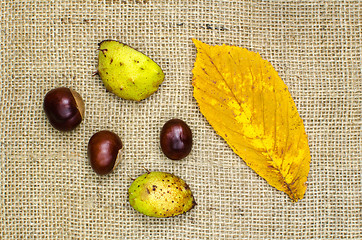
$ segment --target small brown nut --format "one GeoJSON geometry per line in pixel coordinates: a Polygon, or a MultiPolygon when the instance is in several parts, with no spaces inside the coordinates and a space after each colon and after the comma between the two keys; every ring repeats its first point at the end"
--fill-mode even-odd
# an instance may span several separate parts
{"type": "Polygon", "coordinates": [[[70,131],[76,128],[82,121],[84,116],[85,108],[84,103],[80,95],[75,91],[69,88],[65,87],[59,87],[61,88],[56,88],[48,92],[45,96],[43,104],[44,111],[49,121],[54,128],[60,131],[70,131]]]}
{"type": "Polygon", "coordinates": [[[123,147],[122,142],[118,135],[110,131],[105,130],[95,133],[90,139],[88,145],[88,156],[90,164],[94,171],[99,175],[105,175],[111,172],[118,166],[120,159],[121,151],[123,147]]]}
{"type": "Polygon", "coordinates": [[[183,121],[179,119],[171,119],[165,123],[161,131],[160,136],[160,142],[161,148],[164,154],[169,158],[173,160],[179,160],[185,158],[190,152],[192,148],[192,133],[188,125],[183,121]]]}

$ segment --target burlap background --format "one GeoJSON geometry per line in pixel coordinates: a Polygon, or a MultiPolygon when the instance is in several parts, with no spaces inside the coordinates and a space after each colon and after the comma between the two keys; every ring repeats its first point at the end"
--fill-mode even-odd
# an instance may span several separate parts
{"type": "Polygon", "coordinates": [[[0,138],[1,210],[0,239],[274,239],[361,239],[361,159],[361,116],[362,94],[361,51],[362,5],[360,1],[249,1],[203,0],[187,1],[151,0],[144,2],[101,0],[30,1],[3,0],[0,6],[0,57],[1,95],[0,138]],[[245,165],[213,130],[198,110],[196,102],[192,97],[191,74],[196,51],[191,41],[192,36],[210,44],[229,44],[241,46],[261,53],[262,57],[271,61],[289,88],[304,121],[310,144],[312,159],[307,191],[304,200],[292,204],[287,195],[274,189],[245,165]],[[97,43],[105,39],[116,39],[135,47],[153,58],[164,70],[166,78],[158,92],[140,103],[122,100],[106,92],[98,76],[91,76],[97,66],[97,43]],[[132,179],[145,172],[144,167],[152,171],[159,170],[173,173],[187,180],[199,204],[190,212],[174,218],[158,219],[143,216],[132,209],[127,202],[127,191],[132,179]],[[82,95],[87,107],[85,120],[76,131],[61,134],[50,126],[42,110],[42,100],[47,91],[58,86],[71,86],[82,95]],[[119,133],[125,145],[124,159],[115,173],[105,177],[96,176],[87,162],[86,147],[91,135],[104,128],[119,133]],[[179,162],[167,160],[159,148],[158,135],[164,122],[175,116],[188,122],[194,134],[194,147],[188,158],[179,162]]]}

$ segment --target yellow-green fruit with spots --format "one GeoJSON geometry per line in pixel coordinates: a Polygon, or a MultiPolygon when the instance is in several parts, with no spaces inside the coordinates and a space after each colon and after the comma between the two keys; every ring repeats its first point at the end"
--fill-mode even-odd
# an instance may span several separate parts
{"type": "Polygon", "coordinates": [[[196,205],[193,195],[188,185],[180,178],[172,174],[163,172],[149,172],[137,178],[131,185],[128,192],[129,196],[129,202],[134,209],[148,216],[155,217],[170,217],[185,213],[191,209],[196,205]]]}
{"type": "Polygon", "coordinates": [[[164,74],[160,66],[147,56],[131,47],[117,41],[111,40],[104,40],[99,45],[98,73],[102,80],[107,90],[124,99],[140,101],[148,97],[158,90],[159,86],[164,81],[164,74]]]}

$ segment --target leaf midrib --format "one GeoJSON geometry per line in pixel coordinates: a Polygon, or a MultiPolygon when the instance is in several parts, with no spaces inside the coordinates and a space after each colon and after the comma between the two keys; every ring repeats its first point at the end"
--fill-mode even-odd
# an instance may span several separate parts
{"type": "MultiPolygon", "coordinates": [[[[214,63],[211,57],[203,47],[203,49],[204,51],[208,58],[209,58],[211,63],[215,68],[218,73],[221,77],[232,94],[233,97],[240,107],[242,110],[241,105],[232,89],[224,77],[221,73],[218,68],[214,63]]],[[[280,169],[276,167],[275,167],[272,167],[277,170],[282,178],[288,189],[292,195],[293,196],[292,198],[295,202],[297,199],[294,192],[293,192],[291,188],[287,182],[280,169]]],[[[260,142],[262,143],[264,148],[268,155],[270,159],[273,163],[276,166],[277,166],[276,162],[273,159],[266,147],[262,139],[263,138],[259,138],[260,142]]],[[[249,118],[247,118],[254,132],[255,134],[256,132],[254,126],[249,118]]],[[[234,63],[236,63],[231,54],[229,54],[232,59],[233,59],[234,63]]],[[[276,94],[275,92],[274,95],[276,94]]]]}

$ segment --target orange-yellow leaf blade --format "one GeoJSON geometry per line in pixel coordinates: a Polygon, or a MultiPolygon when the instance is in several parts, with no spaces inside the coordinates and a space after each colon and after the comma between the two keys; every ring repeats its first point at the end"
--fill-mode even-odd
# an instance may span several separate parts
{"type": "Polygon", "coordinates": [[[195,45],[197,49],[197,55],[193,73],[194,96],[198,103],[201,112],[215,130],[246,163],[251,168],[268,182],[272,186],[288,194],[292,200],[302,199],[306,190],[306,184],[310,162],[310,152],[303,122],[299,115],[295,104],[286,86],[276,71],[268,61],[262,59],[260,55],[240,47],[230,46],[210,46],[197,40],[193,39],[195,45]]]}

